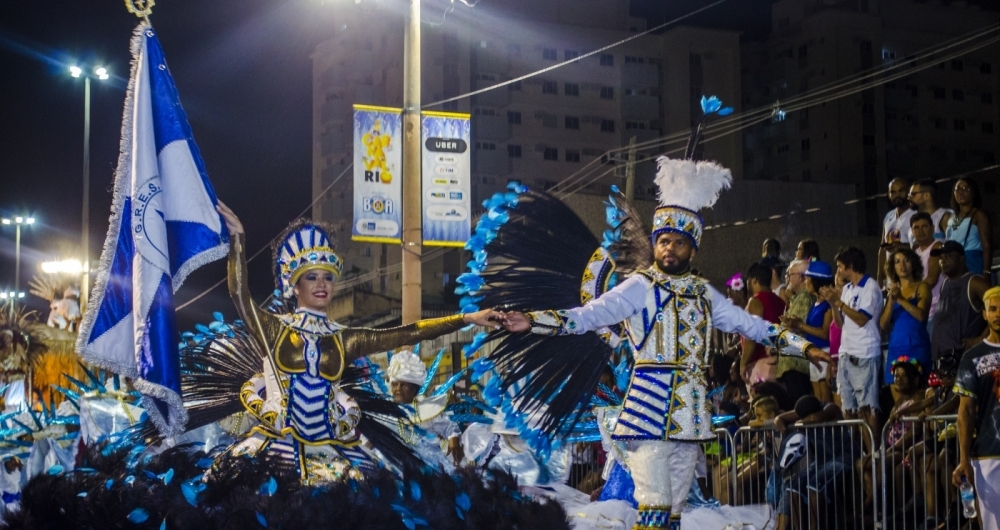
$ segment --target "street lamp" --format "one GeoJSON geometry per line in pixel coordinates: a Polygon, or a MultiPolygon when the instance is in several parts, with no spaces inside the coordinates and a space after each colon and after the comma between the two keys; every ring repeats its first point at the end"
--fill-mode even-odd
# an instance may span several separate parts
{"type": "MultiPolygon", "coordinates": [[[[84,95],[85,99],[84,114],[84,142],[83,175],[82,238],[81,242],[83,262],[83,276],[81,284],[81,306],[85,307],[89,291],[89,213],[90,177],[89,173],[90,162],[90,83],[92,75],[87,74],[83,68],[75,65],[70,67],[70,75],[75,78],[84,77],[84,95]]],[[[108,70],[104,67],[95,67],[92,74],[99,80],[109,80],[108,70]]]]}
{"type": "Polygon", "coordinates": [[[16,216],[12,219],[4,218],[0,221],[4,225],[9,225],[13,224],[16,226],[15,249],[15,259],[16,263],[15,268],[15,291],[19,291],[20,273],[20,257],[21,225],[33,225],[35,221],[34,217],[20,216],[16,216]]]}
{"type": "Polygon", "coordinates": [[[72,275],[79,274],[83,271],[82,264],[79,260],[73,259],[67,259],[69,260],[55,261],[49,261],[41,263],[41,268],[44,273],[51,274],[70,274],[72,275]]]}

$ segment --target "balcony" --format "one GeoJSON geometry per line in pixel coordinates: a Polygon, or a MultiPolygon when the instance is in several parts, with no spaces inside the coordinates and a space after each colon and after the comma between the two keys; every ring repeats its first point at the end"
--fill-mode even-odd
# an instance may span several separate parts
{"type": "Polygon", "coordinates": [[[510,173],[511,169],[510,159],[507,152],[506,147],[498,146],[498,150],[477,150],[473,152],[474,167],[473,171],[483,174],[494,175],[504,175],[510,173]]]}
{"type": "Polygon", "coordinates": [[[622,97],[622,117],[626,120],[650,120],[659,118],[660,114],[659,102],[658,98],[654,96],[632,95],[626,95],[622,97]]]}
{"type": "Polygon", "coordinates": [[[649,64],[625,63],[622,67],[622,86],[627,88],[644,87],[657,87],[660,83],[658,66],[649,64]]]}
{"type": "Polygon", "coordinates": [[[511,136],[510,127],[506,115],[500,116],[489,116],[477,115],[472,118],[473,131],[472,132],[474,141],[502,141],[507,139],[511,136]]]}

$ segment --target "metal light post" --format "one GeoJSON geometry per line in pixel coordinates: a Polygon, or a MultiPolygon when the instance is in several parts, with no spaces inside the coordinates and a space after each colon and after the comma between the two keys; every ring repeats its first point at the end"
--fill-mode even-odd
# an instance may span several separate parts
{"type": "Polygon", "coordinates": [[[15,244],[15,259],[16,263],[15,268],[15,275],[14,286],[15,292],[19,292],[20,276],[20,257],[21,235],[21,225],[33,225],[35,221],[34,217],[16,216],[12,219],[4,218],[0,222],[4,225],[15,225],[16,229],[15,244]]]}
{"type": "MultiPolygon", "coordinates": [[[[84,73],[83,69],[77,66],[70,66],[70,75],[75,78],[84,77],[84,135],[83,158],[83,188],[82,221],[82,237],[81,241],[83,264],[83,274],[81,284],[81,308],[85,308],[89,295],[89,214],[90,180],[89,170],[90,166],[90,97],[91,91],[90,86],[91,76],[84,73]]],[[[105,67],[96,67],[93,74],[100,80],[107,80],[109,75],[105,67]]]]}
{"type": "Polygon", "coordinates": [[[420,0],[410,0],[409,19],[406,26],[404,41],[403,148],[402,219],[402,324],[409,324],[421,318],[422,300],[421,282],[422,278],[421,258],[422,254],[422,240],[421,143],[421,31],[420,0]]]}

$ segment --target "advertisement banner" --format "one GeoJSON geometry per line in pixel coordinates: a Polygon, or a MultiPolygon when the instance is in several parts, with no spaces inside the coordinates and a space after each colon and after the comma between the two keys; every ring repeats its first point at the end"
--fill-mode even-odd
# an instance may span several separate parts
{"type": "Polygon", "coordinates": [[[442,246],[463,247],[470,236],[471,195],[470,116],[466,114],[442,112],[423,112],[422,117],[422,168],[423,218],[422,222],[423,244],[427,246],[442,246]]]}
{"type": "Polygon", "coordinates": [[[352,240],[356,241],[386,243],[400,243],[402,230],[402,117],[400,109],[358,105],[354,105],[353,149],[354,153],[354,216],[352,240]]]}

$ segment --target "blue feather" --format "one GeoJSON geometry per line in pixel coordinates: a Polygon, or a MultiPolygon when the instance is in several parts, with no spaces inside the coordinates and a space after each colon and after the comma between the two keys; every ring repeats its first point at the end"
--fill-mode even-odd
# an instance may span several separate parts
{"type": "Polygon", "coordinates": [[[260,489],[261,495],[270,497],[276,493],[277,489],[277,483],[273,477],[269,477],[267,481],[263,484],[260,489]]]}
{"type": "Polygon", "coordinates": [[[446,348],[442,348],[438,353],[431,365],[428,371],[425,381],[418,391],[417,395],[424,395],[436,374],[440,364],[446,351],[446,348]]]}
{"type": "Polygon", "coordinates": [[[464,374],[468,370],[468,366],[450,377],[443,384],[438,386],[432,394],[431,397],[436,397],[441,395],[449,391],[455,384],[464,374]]]}
{"type": "Polygon", "coordinates": [[[141,507],[139,508],[135,508],[127,517],[128,520],[134,524],[140,524],[146,521],[149,517],[149,512],[141,507]]]}
{"type": "Polygon", "coordinates": [[[726,116],[732,114],[734,111],[733,107],[726,107],[719,110],[718,113],[719,116],[726,116]]]}
{"type": "Polygon", "coordinates": [[[256,512],[256,517],[258,521],[261,525],[262,526],[266,528],[268,526],[266,520],[264,516],[258,512],[257,514],[256,512]]]}

